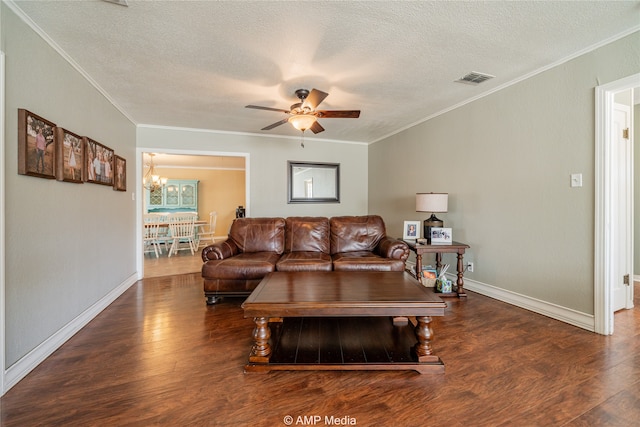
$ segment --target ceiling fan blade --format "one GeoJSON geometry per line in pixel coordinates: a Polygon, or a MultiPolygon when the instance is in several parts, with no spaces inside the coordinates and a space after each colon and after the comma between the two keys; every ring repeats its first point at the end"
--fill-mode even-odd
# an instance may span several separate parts
{"type": "Polygon", "coordinates": [[[288,110],[274,108],[268,107],[259,106],[253,105],[248,105],[244,107],[247,108],[264,110],[281,112],[289,114],[291,112],[288,110]]]}
{"type": "Polygon", "coordinates": [[[319,123],[317,120],[309,129],[315,134],[319,133],[325,130],[319,123]]]}
{"type": "Polygon", "coordinates": [[[320,103],[328,96],[328,93],[323,92],[318,90],[314,88],[311,91],[304,101],[302,107],[308,107],[312,109],[310,110],[315,110],[320,103]]]}
{"type": "Polygon", "coordinates": [[[274,123],[261,129],[262,130],[270,130],[276,127],[288,122],[288,118],[274,123]]]}
{"type": "Polygon", "coordinates": [[[316,116],[324,118],[358,118],[360,114],[360,110],[320,110],[316,112],[316,116]]]}

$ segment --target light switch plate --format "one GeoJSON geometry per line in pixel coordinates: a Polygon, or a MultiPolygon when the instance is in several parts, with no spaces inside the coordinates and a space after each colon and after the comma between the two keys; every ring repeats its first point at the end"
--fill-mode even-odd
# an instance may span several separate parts
{"type": "Polygon", "coordinates": [[[571,176],[570,183],[571,187],[582,187],[582,174],[580,173],[576,173],[578,174],[571,174],[571,176]]]}

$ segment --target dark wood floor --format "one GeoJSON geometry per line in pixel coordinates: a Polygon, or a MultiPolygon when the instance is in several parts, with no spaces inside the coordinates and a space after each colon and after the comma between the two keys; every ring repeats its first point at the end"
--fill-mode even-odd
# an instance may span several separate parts
{"type": "Polygon", "coordinates": [[[275,372],[268,374],[243,374],[252,338],[253,320],[244,319],[239,300],[228,300],[216,306],[206,306],[198,273],[146,279],[137,283],[4,396],[0,401],[1,426],[284,426],[285,416],[293,416],[293,426],[322,417],[315,425],[327,425],[325,417],[333,417],[362,426],[637,426],[640,419],[640,317],[638,308],[616,314],[616,334],[606,338],[471,292],[466,300],[449,299],[446,317],[434,319],[434,350],[446,364],[446,373],[421,375],[411,372],[275,372]]]}

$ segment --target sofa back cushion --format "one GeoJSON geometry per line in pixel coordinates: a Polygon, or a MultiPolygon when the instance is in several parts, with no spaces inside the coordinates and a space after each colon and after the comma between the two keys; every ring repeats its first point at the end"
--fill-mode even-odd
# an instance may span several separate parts
{"type": "Polygon", "coordinates": [[[229,233],[229,237],[238,247],[240,251],[244,253],[263,252],[274,252],[278,254],[282,254],[284,250],[284,242],[285,220],[282,218],[238,218],[233,221],[229,233]]]}
{"type": "Polygon", "coordinates": [[[285,220],[286,225],[285,240],[285,253],[306,251],[311,252],[321,252],[329,254],[330,248],[330,244],[329,219],[325,217],[290,217],[285,220]]]}
{"type": "Polygon", "coordinates": [[[384,222],[380,216],[373,215],[367,216],[352,216],[334,217],[330,219],[330,249],[332,255],[337,253],[359,251],[373,251],[381,240],[385,237],[386,233],[384,222]]]}

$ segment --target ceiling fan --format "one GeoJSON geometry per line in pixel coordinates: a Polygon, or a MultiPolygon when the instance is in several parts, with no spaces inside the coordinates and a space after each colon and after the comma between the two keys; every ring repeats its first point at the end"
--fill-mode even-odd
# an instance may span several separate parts
{"type": "Polygon", "coordinates": [[[262,130],[270,130],[287,122],[291,123],[293,127],[303,132],[310,129],[314,134],[324,131],[324,129],[317,120],[319,118],[358,118],[360,114],[360,110],[315,110],[318,106],[329,94],[314,88],[310,91],[306,89],[299,89],[295,91],[295,95],[299,98],[300,102],[291,105],[289,110],[267,107],[252,105],[248,105],[244,108],[249,108],[272,111],[281,112],[291,115],[289,117],[274,123],[261,129],[262,130]]]}

